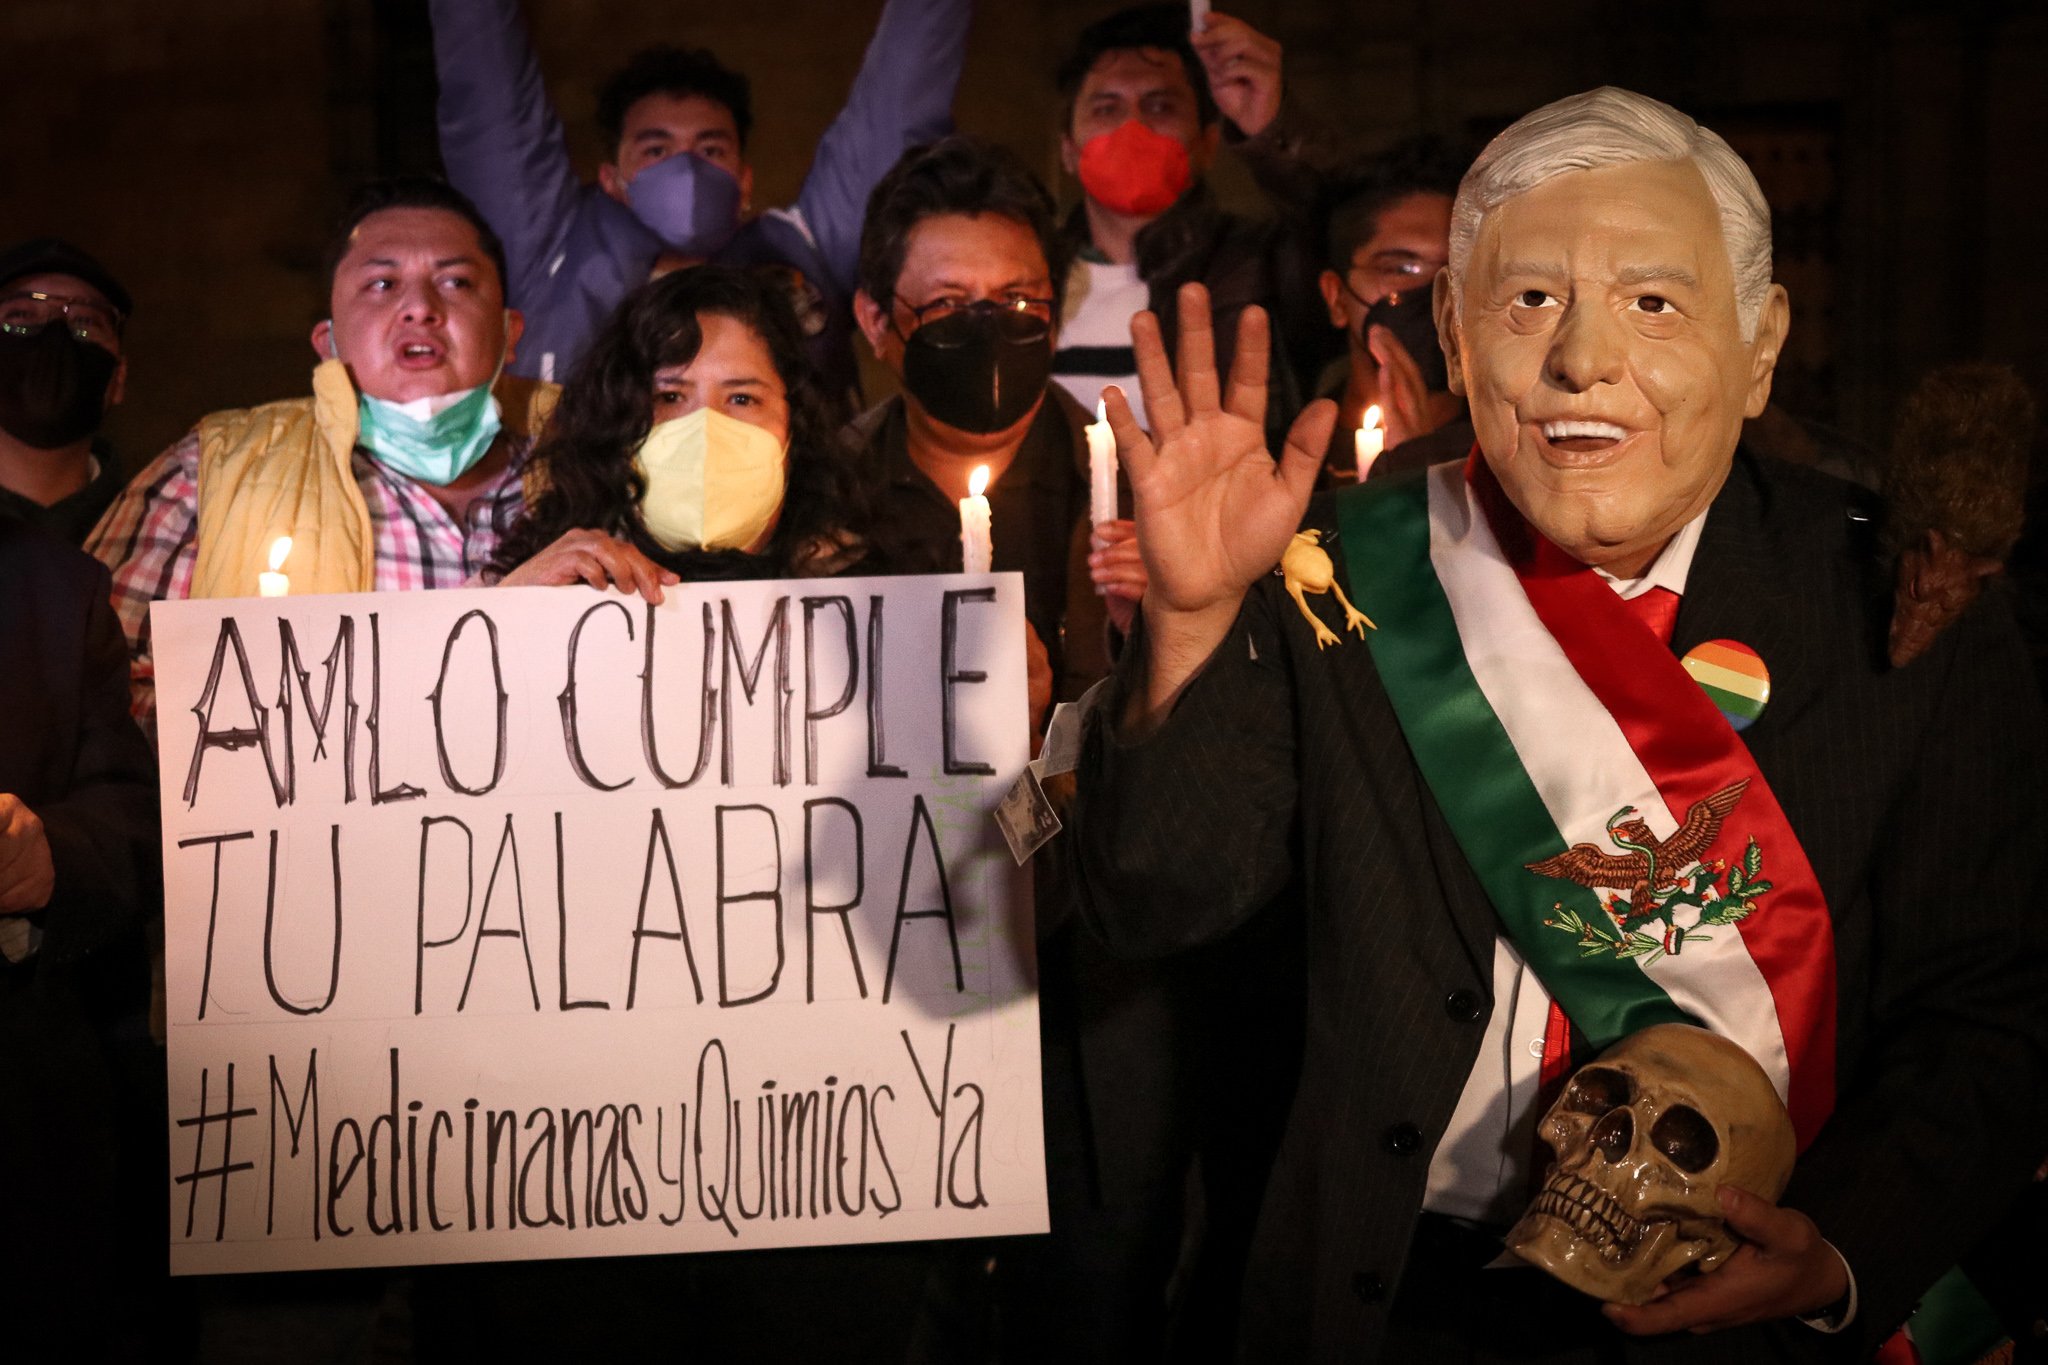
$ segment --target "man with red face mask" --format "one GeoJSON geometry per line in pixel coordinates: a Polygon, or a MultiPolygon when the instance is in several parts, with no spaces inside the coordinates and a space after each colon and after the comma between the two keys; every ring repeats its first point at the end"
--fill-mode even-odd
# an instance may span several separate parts
{"type": "Polygon", "coordinates": [[[1105,384],[1137,382],[1129,329],[1132,316],[1148,308],[1160,318],[1170,347],[1175,343],[1177,290],[1187,282],[1203,282],[1214,302],[1219,343],[1228,349],[1241,309],[1255,303],[1266,307],[1277,323],[1272,414],[1277,436],[1300,403],[1297,374],[1311,375],[1324,340],[1315,310],[1315,262],[1304,246],[1317,183],[1304,158],[1306,138],[1282,110],[1281,46],[1238,19],[1210,12],[1201,32],[1191,34],[1188,5],[1162,2],[1121,10],[1086,29],[1057,74],[1066,114],[1061,143],[1063,165],[1079,179],[1085,197],[1062,229],[1067,291],[1053,376],[1086,410],[1094,411],[1105,384]],[[1224,142],[1232,144],[1264,191],[1283,209],[1278,226],[1225,213],[1202,179],[1224,142]]]}

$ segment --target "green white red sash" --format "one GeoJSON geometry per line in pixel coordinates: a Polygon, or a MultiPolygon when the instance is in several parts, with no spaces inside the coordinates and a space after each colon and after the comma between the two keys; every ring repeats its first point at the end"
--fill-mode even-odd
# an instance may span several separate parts
{"type": "Polygon", "coordinates": [[[1425,479],[1372,480],[1339,494],[1338,524],[1353,600],[1379,627],[1367,634],[1375,663],[1423,774],[1510,937],[1576,1027],[1598,1048],[1655,1022],[1699,1023],[1743,1045],[1774,1079],[1805,1148],[1831,1111],[1834,1095],[1835,976],[1830,913],[1802,847],[1745,745],[1700,686],[1600,577],[1529,530],[1478,459],[1431,469],[1425,479]],[[1654,856],[1667,840],[1675,853],[1658,866],[1654,856]]]}

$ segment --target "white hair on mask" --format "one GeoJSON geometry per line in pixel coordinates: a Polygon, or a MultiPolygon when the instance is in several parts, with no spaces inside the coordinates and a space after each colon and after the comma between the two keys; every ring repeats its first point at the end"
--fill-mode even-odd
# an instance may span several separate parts
{"type": "Polygon", "coordinates": [[[1717,207],[1724,242],[1732,267],[1740,328],[1745,341],[1752,341],[1773,279],[1770,208],[1750,168],[1720,136],[1669,105],[1611,85],[1556,101],[1524,116],[1490,142],[1461,181],[1452,216],[1448,254],[1454,283],[1462,280],[1486,214],[1508,201],[1564,173],[1642,162],[1691,160],[1701,171],[1717,207]]]}

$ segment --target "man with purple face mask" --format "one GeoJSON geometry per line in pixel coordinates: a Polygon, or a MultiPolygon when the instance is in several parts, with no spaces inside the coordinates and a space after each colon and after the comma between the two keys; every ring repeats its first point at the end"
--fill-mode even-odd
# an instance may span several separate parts
{"type": "Polygon", "coordinates": [[[1282,105],[1281,45],[1238,19],[1209,11],[1199,32],[1191,32],[1189,5],[1158,2],[1121,10],[1085,29],[1056,76],[1065,114],[1061,140],[1062,164],[1079,180],[1084,197],[1062,229],[1066,297],[1053,376],[1086,410],[1093,413],[1106,384],[1137,392],[1129,323],[1147,308],[1161,319],[1170,348],[1176,335],[1175,300],[1181,284],[1200,281],[1213,298],[1219,343],[1228,351],[1240,311],[1256,303],[1273,313],[1282,362],[1274,367],[1273,436],[1277,442],[1301,399],[1297,376],[1312,377],[1326,343],[1315,300],[1315,263],[1305,244],[1318,181],[1304,159],[1306,137],[1282,105]],[[1234,147],[1261,188],[1281,209],[1280,223],[1258,222],[1224,211],[1202,178],[1225,142],[1234,147]]]}
{"type": "Polygon", "coordinates": [[[834,396],[858,396],[850,306],[867,195],[904,150],[951,131],[950,107],[964,59],[971,0],[889,0],[843,110],[822,138],[795,204],[750,217],[754,172],[746,157],[752,116],[749,81],[705,50],[660,46],[638,52],[600,88],[597,118],[608,156],[594,185],[580,183],[514,0],[433,0],[441,149],[451,183],[474,200],[507,246],[509,299],[528,319],[528,334],[512,372],[552,382],[564,381],[621,298],[656,273],[702,262],[775,268],[785,276],[810,336],[810,351],[834,396]]]}

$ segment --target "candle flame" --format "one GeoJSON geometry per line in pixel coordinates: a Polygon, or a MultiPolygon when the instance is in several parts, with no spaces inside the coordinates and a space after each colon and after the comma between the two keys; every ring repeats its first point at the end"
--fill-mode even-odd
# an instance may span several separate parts
{"type": "Polygon", "coordinates": [[[290,536],[281,536],[275,540],[270,548],[268,556],[270,572],[278,572],[292,549],[293,541],[290,536]]]}
{"type": "Polygon", "coordinates": [[[1106,413],[1106,399],[1099,398],[1097,412],[1097,424],[1106,424],[1107,420],[1106,413]]]}
{"type": "Polygon", "coordinates": [[[988,485],[990,476],[988,467],[984,465],[976,468],[970,478],[969,485],[969,493],[971,497],[982,497],[988,485]]]}
{"type": "Polygon", "coordinates": [[[1368,407],[1364,415],[1361,426],[1361,430],[1368,430],[1376,428],[1380,425],[1382,415],[1381,409],[1377,404],[1368,407]]]}

